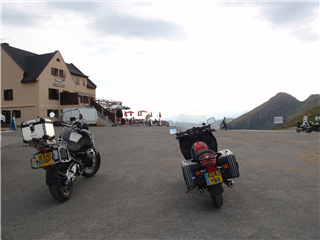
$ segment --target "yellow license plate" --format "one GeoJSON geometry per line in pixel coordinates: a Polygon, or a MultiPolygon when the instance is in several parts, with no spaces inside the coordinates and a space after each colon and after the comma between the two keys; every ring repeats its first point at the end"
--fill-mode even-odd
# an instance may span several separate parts
{"type": "Polygon", "coordinates": [[[40,168],[41,167],[52,165],[53,161],[52,160],[52,152],[48,152],[43,154],[38,155],[38,160],[37,164],[40,168]]]}
{"type": "Polygon", "coordinates": [[[222,179],[221,171],[219,170],[215,170],[217,171],[205,173],[205,175],[207,186],[208,186],[216,184],[224,182],[223,181],[223,177],[222,179]]]}

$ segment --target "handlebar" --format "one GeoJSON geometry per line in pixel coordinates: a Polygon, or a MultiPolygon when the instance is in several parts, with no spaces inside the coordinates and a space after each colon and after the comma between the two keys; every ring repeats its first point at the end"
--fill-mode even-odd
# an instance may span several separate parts
{"type": "Polygon", "coordinates": [[[214,129],[210,129],[210,125],[205,125],[207,126],[199,127],[194,127],[183,132],[176,133],[176,139],[178,139],[182,137],[188,136],[192,136],[199,135],[206,131],[210,131],[211,132],[216,130],[214,129]]]}

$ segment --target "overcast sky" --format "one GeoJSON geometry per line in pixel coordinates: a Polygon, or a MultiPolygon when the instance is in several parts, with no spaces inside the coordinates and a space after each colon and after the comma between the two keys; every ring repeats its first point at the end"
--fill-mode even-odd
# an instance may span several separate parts
{"type": "Polygon", "coordinates": [[[180,113],[192,110],[204,111],[209,115],[220,115],[224,112],[236,113],[252,109],[267,101],[279,92],[287,92],[302,102],[311,95],[319,93],[320,86],[319,61],[319,1],[289,1],[285,2],[265,1],[241,1],[234,3],[226,1],[203,1],[199,0],[183,1],[178,0],[164,1],[58,1],[53,2],[43,1],[1,1],[2,7],[1,38],[11,46],[39,54],[46,54],[59,49],[66,63],[73,63],[97,85],[96,94],[98,98],[120,100],[134,111],[143,110],[151,111],[156,118],[160,110],[163,118],[169,118],[180,113]]]}

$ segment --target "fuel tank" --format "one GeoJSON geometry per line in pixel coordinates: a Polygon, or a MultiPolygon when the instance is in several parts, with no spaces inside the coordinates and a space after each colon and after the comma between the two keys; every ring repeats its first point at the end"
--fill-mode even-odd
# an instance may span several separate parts
{"type": "Polygon", "coordinates": [[[62,135],[62,139],[67,142],[69,150],[73,152],[79,151],[82,148],[88,148],[93,146],[93,141],[92,134],[88,131],[84,129],[79,130],[79,132],[77,132],[74,130],[67,128],[63,131],[62,135]]]}

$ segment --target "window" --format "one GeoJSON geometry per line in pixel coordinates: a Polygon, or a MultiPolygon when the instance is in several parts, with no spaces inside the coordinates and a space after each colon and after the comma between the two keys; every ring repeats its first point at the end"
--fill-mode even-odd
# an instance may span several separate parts
{"type": "Polygon", "coordinates": [[[86,86],[86,79],[83,79],[83,86],[86,86]]]}
{"type": "Polygon", "coordinates": [[[51,68],[51,75],[56,76],[58,76],[58,69],[56,68],[51,68]]]}
{"type": "Polygon", "coordinates": [[[13,100],[13,89],[6,89],[8,90],[4,90],[4,100],[13,100]]]}
{"type": "Polygon", "coordinates": [[[49,88],[49,99],[59,100],[59,90],[57,89],[53,89],[49,88]]]}
{"type": "Polygon", "coordinates": [[[80,79],[78,78],[76,78],[76,84],[79,85],[80,83],[80,79]]]}
{"type": "Polygon", "coordinates": [[[87,96],[83,96],[83,103],[87,103],[85,104],[89,103],[89,98],[87,96]]]}
{"type": "Polygon", "coordinates": [[[66,72],[63,70],[59,70],[59,76],[63,78],[66,78],[66,72]]]}
{"type": "Polygon", "coordinates": [[[19,110],[12,110],[12,117],[19,118],[21,118],[21,111],[19,110]]]}
{"type": "Polygon", "coordinates": [[[2,115],[6,116],[5,117],[5,122],[6,124],[10,124],[11,120],[11,111],[9,110],[2,110],[2,115]]]}

